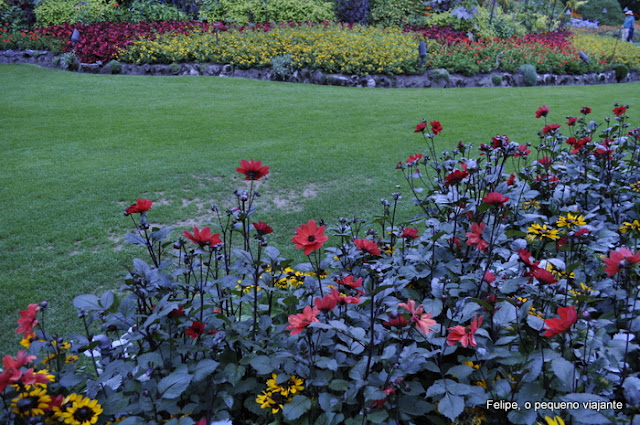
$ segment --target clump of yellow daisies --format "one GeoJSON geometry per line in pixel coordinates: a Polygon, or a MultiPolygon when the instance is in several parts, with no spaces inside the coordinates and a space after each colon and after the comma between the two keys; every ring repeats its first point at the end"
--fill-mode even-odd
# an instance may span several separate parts
{"type": "Polygon", "coordinates": [[[304,380],[294,375],[287,377],[284,375],[279,376],[278,374],[273,373],[271,379],[267,380],[267,389],[257,396],[256,401],[263,409],[270,409],[274,415],[284,408],[284,405],[292,400],[293,396],[300,393],[304,390],[304,380]]]}

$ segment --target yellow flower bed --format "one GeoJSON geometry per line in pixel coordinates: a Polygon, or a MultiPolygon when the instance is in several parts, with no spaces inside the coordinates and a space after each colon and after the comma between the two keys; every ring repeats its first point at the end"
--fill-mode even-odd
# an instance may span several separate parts
{"type": "Polygon", "coordinates": [[[609,63],[619,62],[631,67],[640,67],[640,49],[631,43],[625,42],[615,38],[590,34],[578,33],[574,33],[572,40],[574,45],[580,50],[584,51],[591,56],[595,56],[607,59],[609,63]]]}
{"type": "Polygon", "coordinates": [[[396,29],[379,29],[371,27],[357,26],[350,29],[339,26],[319,26],[302,26],[291,28],[276,27],[269,31],[241,31],[235,30],[217,33],[207,32],[194,32],[188,35],[174,34],[160,36],[154,40],[143,39],[134,42],[119,54],[118,60],[138,64],[150,63],[199,62],[230,63],[241,68],[248,68],[269,66],[273,57],[286,54],[291,55],[291,65],[295,68],[305,67],[329,72],[355,74],[397,74],[415,71],[418,63],[418,41],[415,36],[396,29]]]}

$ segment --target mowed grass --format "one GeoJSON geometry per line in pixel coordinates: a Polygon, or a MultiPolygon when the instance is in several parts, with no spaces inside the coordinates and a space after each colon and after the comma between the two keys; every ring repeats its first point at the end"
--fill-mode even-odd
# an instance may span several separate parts
{"type": "Polygon", "coordinates": [[[71,300],[78,294],[118,288],[134,255],[145,258],[141,249],[124,244],[123,236],[131,227],[131,220],[121,213],[140,196],[156,201],[148,217],[153,223],[176,226],[174,238],[194,223],[201,227],[211,220],[210,204],[232,207],[232,189],[248,187],[235,170],[241,159],[257,159],[271,167],[270,178],[260,184],[259,210],[255,218],[274,226],[273,244],[300,262],[305,260],[289,241],[297,226],[311,218],[334,223],[340,216],[371,218],[380,213],[379,199],[399,190],[404,193],[402,217],[410,217],[415,212],[396,163],[425,148],[423,139],[412,131],[423,118],[440,121],[445,129],[436,141],[441,149],[453,149],[459,140],[478,145],[501,133],[520,143],[535,142],[544,122],[534,119],[534,111],[544,103],[551,108],[549,122],[564,123],[566,115],[577,115],[582,106],[592,107],[594,120],[609,116],[615,102],[631,104],[630,115],[637,115],[639,84],[575,87],[464,89],[369,89],[317,86],[205,77],[149,77],[76,74],[26,65],[0,65],[0,312],[0,354],[16,353],[18,337],[14,333],[18,311],[30,303],[48,300],[47,328],[58,335],[81,330],[71,300]]]}

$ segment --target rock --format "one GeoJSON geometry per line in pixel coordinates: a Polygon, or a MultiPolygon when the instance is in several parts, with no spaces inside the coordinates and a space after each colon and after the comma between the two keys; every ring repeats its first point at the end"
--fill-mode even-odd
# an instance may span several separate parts
{"type": "Polygon", "coordinates": [[[366,87],[371,88],[377,87],[376,86],[376,80],[371,77],[367,77],[366,80],[366,87]]]}
{"type": "Polygon", "coordinates": [[[344,86],[351,86],[352,82],[350,78],[343,75],[334,74],[334,75],[330,74],[325,76],[325,81],[327,85],[344,86]]]}
{"type": "Polygon", "coordinates": [[[92,73],[96,74],[99,73],[99,72],[101,68],[101,64],[96,63],[90,64],[84,63],[80,63],[78,66],[78,72],[92,73]]]}
{"type": "Polygon", "coordinates": [[[234,71],[234,67],[230,64],[227,64],[223,65],[220,75],[220,76],[224,77],[228,77],[232,76],[234,71]]]}

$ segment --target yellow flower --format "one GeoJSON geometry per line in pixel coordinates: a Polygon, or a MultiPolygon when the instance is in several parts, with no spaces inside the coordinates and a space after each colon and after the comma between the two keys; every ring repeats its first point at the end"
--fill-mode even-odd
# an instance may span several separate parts
{"type": "Polygon", "coordinates": [[[572,272],[568,273],[566,271],[556,268],[552,263],[548,263],[546,267],[546,270],[552,273],[556,279],[571,278],[575,278],[575,273],[572,272]]]}
{"type": "Polygon", "coordinates": [[[537,223],[533,223],[528,229],[528,238],[535,240],[536,238],[540,240],[545,239],[545,238],[551,240],[556,240],[560,239],[559,232],[557,229],[548,228],[546,224],[541,225],[537,223]]]}
{"type": "Polygon", "coordinates": [[[49,404],[53,399],[46,393],[46,389],[42,388],[33,388],[28,391],[19,394],[18,397],[11,401],[12,412],[22,417],[33,417],[41,415],[44,415],[44,411],[49,408],[49,404]]]}
{"type": "Polygon", "coordinates": [[[285,397],[301,392],[304,388],[304,380],[292,374],[289,379],[279,384],[278,383],[278,375],[273,372],[272,378],[267,381],[267,391],[272,392],[279,392],[285,397]]]}
{"type": "Polygon", "coordinates": [[[256,399],[256,403],[260,404],[260,408],[266,409],[270,408],[273,414],[275,414],[279,412],[289,400],[289,399],[283,396],[278,392],[263,391],[256,399]]]}
{"type": "Polygon", "coordinates": [[[534,200],[530,200],[523,203],[523,209],[526,210],[536,209],[540,209],[540,204],[538,201],[534,200]]]}
{"type": "Polygon", "coordinates": [[[103,411],[101,405],[95,400],[74,394],[73,401],[71,402],[67,402],[68,397],[64,399],[63,411],[61,408],[60,416],[64,421],[65,424],[72,425],[92,425],[96,423],[103,411]]]}
{"type": "MultiPolygon", "coordinates": [[[[548,425],[565,425],[565,423],[561,417],[560,416],[556,416],[553,418],[546,416],[544,418],[547,424],[548,425]]],[[[539,422],[538,421],[538,425],[544,425],[539,422]]]]}
{"type": "Polygon", "coordinates": [[[464,365],[469,366],[475,369],[479,369],[480,367],[480,365],[475,364],[471,361],[466,361],[468,362],[463,363],[464,365]]]}
{"type": "Polygon", "coordinates": [[[583,215],[568,213],[567,216],[560,216],[556,223],[557,227],[566,227],[571,228],[575,226],[583,226],[587,224],[585,220],[583,215]]]}
{"type": "Polygon", "coordinates": [[[619,230],[621,233],[634,232],[640,232],[640,222],[639,220],[635,220],[632,222],[625,222],[620,226],[619,230]]]}
{"type": "Polygon", "coordinates": [[[578,289],[573,289],[569,290],[569,293],[574,296],[583,295],[589,295],[593,290],[594,289],[588,286],[583,282],[581,282],[578,289]]]}
{"type": "Polygon", "coordinates": [[[640,181],[637,182],[632,184],[631,185],[631,189],[635,192],[640,192],[640,181]]]}

